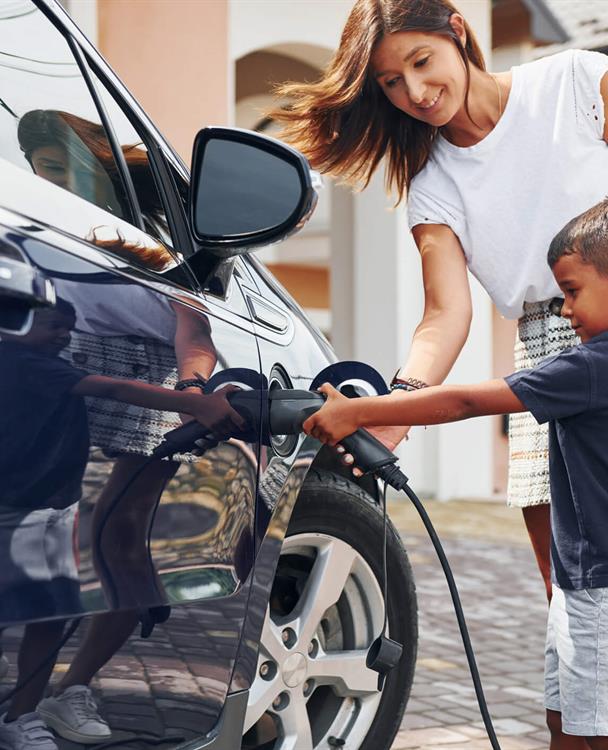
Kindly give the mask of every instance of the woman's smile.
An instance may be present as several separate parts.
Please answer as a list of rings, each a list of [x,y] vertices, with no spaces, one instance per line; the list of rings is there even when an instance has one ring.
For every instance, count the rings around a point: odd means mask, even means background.
[[[443,89],[441,89],[430,101],[426,101],[420,104],[414,106],[420,110],[427,116],[437,111],[442,102]]]

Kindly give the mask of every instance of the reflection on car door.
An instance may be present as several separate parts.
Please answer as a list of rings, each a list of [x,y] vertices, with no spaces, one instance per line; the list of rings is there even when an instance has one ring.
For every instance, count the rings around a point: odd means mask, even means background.
[[[134,613],[140,619],[164,620],[177,604],[163,632],[190,627],[211,651],[189,651],[187,668],[196,670],[197,678],[190,683],[187,701],[206,705],[197,725],[202,732],[215,724],[227,689],[246,611],[248,576],[253,560],[253,526],[259,445],[232,440],[222,442],[200,457],[188,452],[169,460],[147,460],[166,432],[181,425],[180,415],[104,398],[87,398],[85,430],[81,420],[37,421],[28,410],[28,386],[51,415],[57,402],[57,380],[49,377],[49,355],[39,378],[34,367],[26,383],[2,382],[3,402],[29,416],[6,425],[23,461],[7,477],[18,495],[19,482],[45,468],[38,459],[49,445],[72,435],[73,454],[84,445],[86,469],[78,487],[71,475],[69,493],[60,480],[54,498],[29,493],[30,507],[7,507],[1,527],[7,559],[0,570],[0,625],[114,609]],[[75,312],[53,355],[66,378],[81,372],[170,388],[181,378],[216,375],[234,367],[260,372],[256,341],[246,320],[175,285],[165,283],[89,246],[24,221],[20,232],[5,233],[5,241],[15,243],[54,284],[60,301]],[[35,346],[19,340],[12,348],[30,348],[30,363],[38,361]],[[207,678],[214,685],[211,701],[205,688]],[[71,252],[56,248],[58,241]],[[166,685],[166,696],[176,697]]]

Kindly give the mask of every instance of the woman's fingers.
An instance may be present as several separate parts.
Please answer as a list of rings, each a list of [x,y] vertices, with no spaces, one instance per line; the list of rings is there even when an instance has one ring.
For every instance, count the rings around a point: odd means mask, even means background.
[[[337,452],[341,455],[341,460],[342,464],[348,467],[352,467],[352,474],[357,478],[363,476],[363,472],[359,468],[354,465],[355,461],[353,454],[346,453],[346,450],[343,445],[339,444],[336,447]]]

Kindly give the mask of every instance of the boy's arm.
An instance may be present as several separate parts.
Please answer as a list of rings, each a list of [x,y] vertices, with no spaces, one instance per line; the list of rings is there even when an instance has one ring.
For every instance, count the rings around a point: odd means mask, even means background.
[[[410,392],[407,396],[396,399],[389,395],[385,396],[348,399],[327,383],[318,390],[327,395],[327,403],[304,423],[303,427],[306,432],[333,446],[360,427],[370,427],[382,425],[421,425],[438,424],[462,420],[472,417],[527,411],[524,405],[502,378],[473,385],[441,385]]]
[[[106,398],[154,409],[173,411],[184,411],[189,413],[195,402],[191,397],[197,394],[191,393],[186,394],[157,386],[126,379],[122,379],[98,375],[87,375],[71,391],[73,395]],[[181,398],[186,396],[191,398]]]
[[[245,422],[241,417],[230,405],[226,397],[232,390],[240,390],[235,386],[227,386],[209,395],[204,395],[198,390],[194,392],[176,391],[136,381],[97,375],[88,375],[81,380],[70,390],[73,395],[107,398],[148,408],[189,414],[217,435],[228,435],[236,429],[241,431],[245,426]]]

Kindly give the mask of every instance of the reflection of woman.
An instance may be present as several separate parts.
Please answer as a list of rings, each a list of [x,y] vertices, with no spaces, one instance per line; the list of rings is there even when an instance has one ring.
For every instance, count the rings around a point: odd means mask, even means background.
[[[36,174],[123,218],[130,218],[131,211],[114,156],[103,127],[73,114],[56,110],[31,110],[21,117],[18,126],[18,138],[21,149]],[[167,230],[164,212],[152,175],[146,151],[136,144],[121,147],[140,205],[146,230],[155,236],[159,236],[158,227],[162,229],[160,236],[164,236]]]
[[[92,678],[132,633],[141,612],[163,603],[162,587],[148,555],[148,536],[157,502],[179,463],[154,460],[123,495],[119,505],[105,520],[115,498],[151,454],[165,432],[180,424],[179,414],[136,407],[118,408],[106,399],[93,399],[87,404],[91,442],[116,460],[97,501],[92,521],[92,537],[103,525],[103,533],[94,556],[103,582],[112,594],[112,605],[123,610],[94,616],[74,660],[58,685],[56,696],[44,702],[44,718],[61,736],[79,737],[81,742],[98,741],[106,725],[99,716],[88,687]],[[69,352],[73,363],[91,372],[116,377],[133,377],[146,382],[173,388],[178,380],[187,381],[210,378],[217,360],[208,319],[141,286],[121,283],[86,284],[56,281],[58,292],[74,304],[78,317]],[[22,116],[17,133],[22,148],[35,173],[121,216],[127,211],[116,167],[102,128],[68,113],[36,110]],[[164,221],[145,152],[132,146],[122,147],[138,194],[141,210],[150,226]],[[143,247],[120,239],[98,241],[93,230],[90,240],[134,263],[160,271],[171,265],[172,257],[163,246]],[[66,715],[70,717],[69,734],[65,734]],[[221,429],[222,417],[218,416],[217,426]]]
[[[425,297],[424,316],[416,330],[407,362],[399,369],[394,398],[407,398],[407,391],[445,380],[467,337],[472,313],[467,267],[476,275],[505,316],[519,319],[516,367],[529,367],[577,341],[566,321],[549,315],[547,300],[560,293],[545,261],[549,240],[565,222],[602,198],[606,192],[608,161],[604,129],[604,101],[608,99],[608,58],[595,52],[569,51],[494,75],[486,71],[482,55],[468,24],[448,0],[357,0],[343,30],[340,46],[323,77],[317,83],[284,85],[281,92],[291,103],[273,115],[285,124],[285,137],[309,157],[315,168],[365,184],[384,158],[388,183],[402,199],[407,194],[409,222],[421,255]],[[519,415],[511,421],[509,503],[522,509],[547,590],[550,595],[549,531],[549,493],[546,428],[540,428],[529,415]],[[379,434],[393,447],[408,430],[387,428]]]

